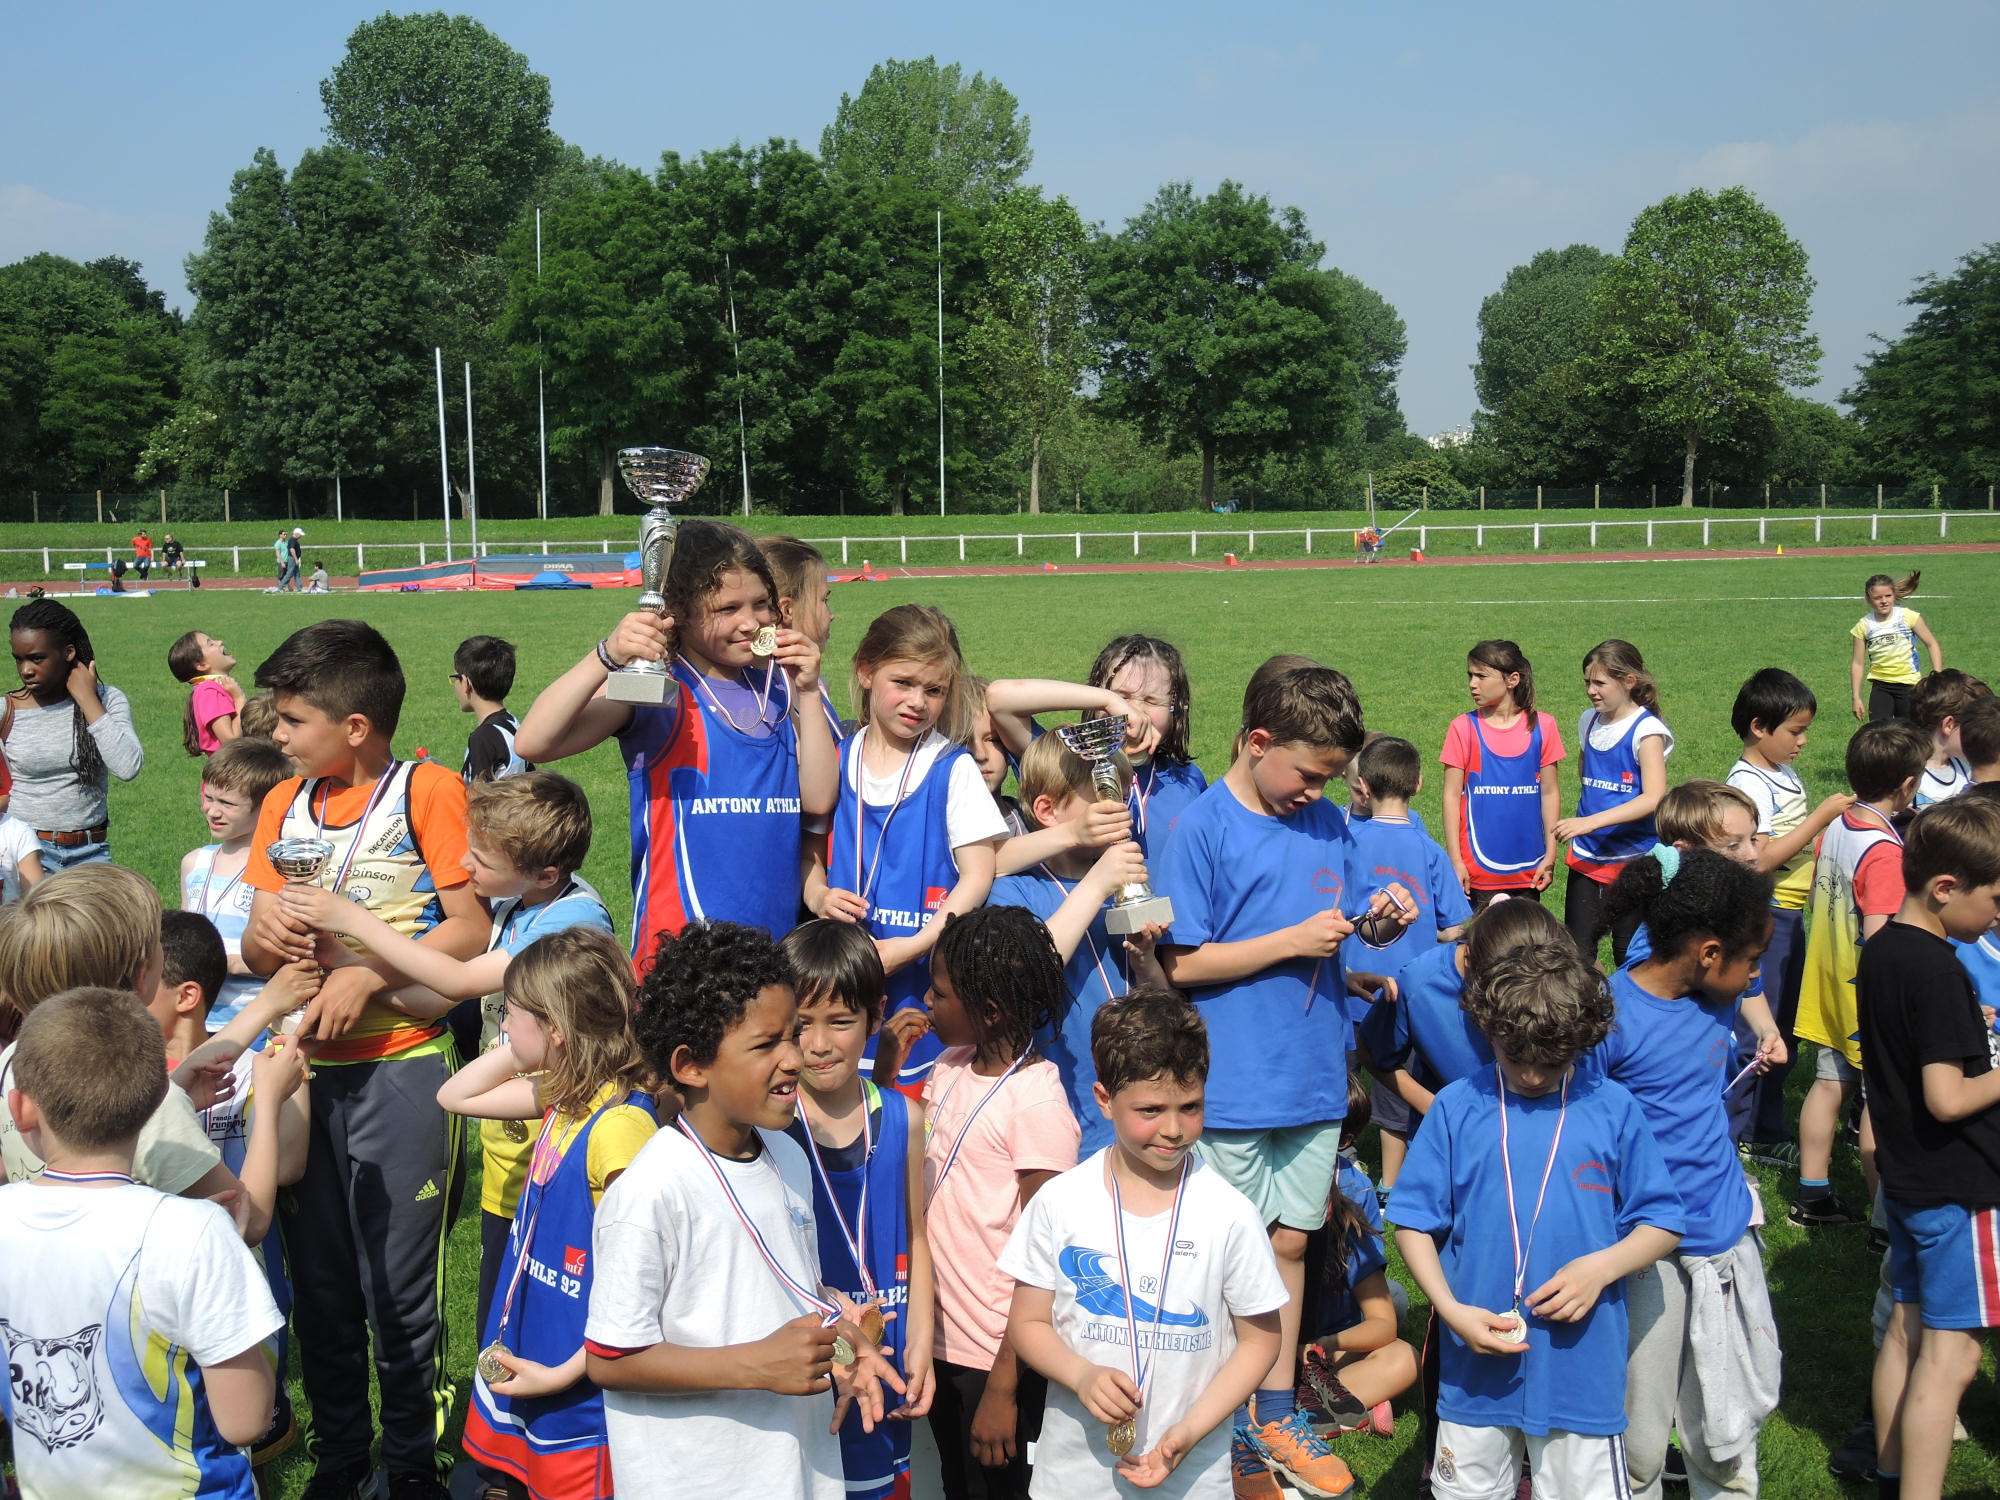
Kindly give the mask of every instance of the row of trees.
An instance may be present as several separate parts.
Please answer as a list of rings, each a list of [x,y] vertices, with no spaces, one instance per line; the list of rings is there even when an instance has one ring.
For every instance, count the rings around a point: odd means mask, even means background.
[[[1424,485],[1441,504],[1479,484],[1553,483],[1730,480],[1982,482],[1994,473],[2000,365],[2000,248],[1919,286],[1912,329],[1869,359],[1841,413],[1795,394],[1818,378],[1805,252],[1746,190],[1680,194],[1641,212],[1618,256],[1575,245],[1517,267],[1481,308],[1476,415],[1468,441],[1435,447],[1408,431],[1395,394],[1405,327],[1380,294],[1333,268],[1301,215],[1228,181],[1206,197],[1173,183],[1116,233],[1085,225],[1071,204],[1028,185],[1030,123],[1000,82],[931,61],[882,63],[838,108],[815,153],[783,140],[664,158],[652,174],[584,155],[551,132],[549,81],[475,20],[432,13],[365,22],[321,88],[328,140],[289,169],[260,149],[186,268],[197,305],[184,326],[129,262],[35,257],[0,270],[0,489],[163,483],[424,488],[438,482],[431,349],[445,350],[450,472],[464,484],[462,364],[470,363],[482,489],[535,492],[537,401],[545,399],[555,497],[612,506],[618,446],[665,440],[712,455],[708,508],[904,510],[934,493],[942,437],[953,507],[1154,509],[1235,494],[1251,504],[1315,505],[1349,497],[1364,471],[1391,493]]]

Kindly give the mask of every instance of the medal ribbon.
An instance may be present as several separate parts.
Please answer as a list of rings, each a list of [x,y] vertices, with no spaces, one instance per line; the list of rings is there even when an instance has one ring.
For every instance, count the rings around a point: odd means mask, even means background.
[[[1131,787],[1130,799],[1137,805],[1137,832],[1143,836],[1147,830],[1147,805],[1157,782],[1157,760],[1148,760],[1147,775],[1143,788],[1135,774]]]
[[[787,1271],[772,1252],[764,1236],[744,1209],[716,1159],[714,1154],[681,1117],[674,1122],[684,1136],[695,1145],[723,1191],[736,1215],[768,1266],[788,1290],[822,1316],[822,1326],[832,1326],[841,1317],[838,1306],[804,1286]]]
[[[866,1294],[872,1298],[878,1293],[867,1266],[865,1256],[867,1217],[867,1167],[872,1158],[873,1144],[868,1093],[864,1087],[862,1101],[863,1167],[859,1189],[857,1219],[854,1228],[850,1229],[814,1140],[803,1089],[799,1096],[799,1110],[803,1120],[810,1159],[825,1190],[839,1231],[853,1258]]]
[[[217,856],[211,858],[204,872],[202,885],[198,900],[198,911],[205,916],[212,916],[227,904],[231,892],[243,879],[247,871],[247,864],[227,881],[214,913],[208,905],[208,895],[212,879],[213,869]]]
[[[516,1297],[528,1260],[536,1225],[545,1195],[544,1191],[537,1194],[535,1203],[522,1234],[516,1266],[501,1303],[502,1315],[496,1341],[504,1346]],[[546,1169],[555,1153],[550,1141],[550,1133],[559,1113],[553,1109],[545,1116],[532,1153],[529,1183],[545,1188],[547,1179]]]
[[[1101,981],[1104,985],[1107,997],[1116,999],[1121,994],[1113,989],[1101,957],[1088,928],[1083,932],[1083,939]],[[1066,898],[1074,891],[1075,885],[1065,883],[1043,862],[1037,866],[1050,880],[1056,883]]]
[[[866,802],[861,793],[866,772],[862,757],[866,728],[855,738],[855,782],[857,798],[856,857],[856,892],[864,902],[868,902],[887,840],[890,824],[903,803],[917,748],[913,745],[901,772],[893,801],[885,815],[879,834],[874,857],[869,861],[865,882],[862,873],[862,847],[865,842]]]
[[[336,894],[340,894],[366,834],[367,825],[389,785],[393,782],[400,763],[393,757],[371,791],[360,819],[354,826],[354,833],[331,890]],[[315,816],[316,831],[324,839],[326,815],[331,793],[331,780],[322,782],[319,810]]]
[[[110,1182],[130,1185],[135,1183],[134,1177],[128,1173],[112,1171],[79,1172],[69,1172],[47,1167],[41,1175],[43,1180],[79,1185],[100,1182]]]
[[[707,686],[705,675],[694,667],[684,655],[677,655],[677,659],[695,678],[697,686],[707,697],[718,713],[739,733],[748,735],[752,730],[738,723],[713,690]],[[758,698],[758,710],[751,727],[766,723],[766,719],[775,665],[775,657],[767,658],[764,684]],[[740,670],[737,678],[741,681]]]
[[[1559,1149],[1566,1116],[1568,1088],[1571,1074],[1566,1070],[1562,1085],[1558,1119],[1530,1225],[1526,1253],[1521,1242],[1512,1176],[1506,1103],[1507,1088],[1504,1074],[1496,1060],[1496,1074],[1500,1088],[1500,1142],[1514,1256],[1514,1303],[1517,1314],[1521,1309],[1527,1266],[1527,1252],[1531,1252],[1533,1239]]]
[[[1106,1170],[1110,1178],[1114,1209],[1115,1242],[1130,1345],[1133,1378],[1142,1396],[1151,1355],[1142,1365],[1133,1310],[1133,1293],[1126,1252],[1122,1203],[1116,1172],[1107,1159]],[[1149,1342],[1156,1346],[1158,1329],[1163,1318],[1179,1216],[1191,1160],[1184,1157],[1174,1194],[1153,1317],[1149,1330]]]
[[[941,1191],[959,1153],[966,1141],[979,1114],[998,1092],[1008,1079],[1031,1054],[1026,1050],[1014,1060],[973,1108],[955,1140],[925,1200],[925,1211]],[[966,1073],[955,1079],[939,1101],[935,1118],[942,1119],[945,1106],[963,1078],[972,1072],[969,1064]]]

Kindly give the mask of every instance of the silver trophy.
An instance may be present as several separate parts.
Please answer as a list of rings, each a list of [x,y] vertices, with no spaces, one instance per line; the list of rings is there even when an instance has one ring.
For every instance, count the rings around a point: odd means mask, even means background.
[[[639,541],[641,592],[637,607],[665,615],[664,586],[672,555],[677,524],[669,507],[685,502],[700,487],[710,467],[707,457],[665,447],[629,447],[618,452],[619,470],[632,493],[649,507],[641,523]],[[619,703],[657,705],[665,701],[670,672],[664,661],[632,660],[608,675],[605,697]]]
[[[1124,719],[1104,717],[1058,727],[1057,731],[1066,747],[1088,764],[1099,800],[1117,803],[1124,801],[1114,760],[1125,742],[1126,728]],[[1145,881],[1137,881],[1119,888],[1106,914],[1106,930],[1117,935],[1140,931],[1149,922],[1167,926],[1173,919],[1170,899],[1155,895]]]
[[[267,855],[275,871],[287,882],[317,885],[334,852],[334,846],[326,839],[314,837],[293,837],[276,840],[267,846]]]

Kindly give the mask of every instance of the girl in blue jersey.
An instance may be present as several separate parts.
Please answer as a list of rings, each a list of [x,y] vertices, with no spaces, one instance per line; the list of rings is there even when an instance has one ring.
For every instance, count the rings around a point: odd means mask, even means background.
[[[884,1035],[897,1045],[895,1086],[919,1093],[941,1046],[922,1026],[922,999],[929,986],[929,956],[946,916],[969,912],[984,904],[993,882],[996,850],[1007,829],[976,764],[963,748],[968,728],[959,644],[951,620],[935,608],[907,603],[884,612],[870,626],[854,653],[852,693],[860,727],[839,746],[837,799],[828,864],[822,881],[814,870],[804,897],[813,915],[860,924],[875,941],[888,979]]]
[[[482,1467],[513,1476],[538,1500],[608,1500],[613,1488],[601,1390],[584,1374],[584,1332],[592,1281],[591,1234],[596,1203],[658,1128],[646,1068],[631,1027],[635,991],[630,964],[609,933],[575,926],[536,940],[507,967],[505,1032],[502,1044],[456,1073],[438,1092],[439,1103],[454,1113],[490,1121],[538,1121],[539,1132],[486,1322],[464,1434],[465,1452]]]
[[[821,645],[809,631],[776,624],[778,591],[769,566],[748,532],[724,523],[692,520],[681,527],[663,588],[666,614],[637,611],[537,698],[516,735],[516,749],[524,759],[547,765],[616,736],[629,778],[634,918],[633,953],[640,968],[649,967],[660,937],[696,920],[729,920],[782,934],[797,920],[803,882],[801,817],[832,812],[839,771],[835,742],[820,694]],[[656,706],[613,702],[604,695],[609,674],[634,662],[662,662],[670,669],[664,701]]]
[[[1626,866],[1606,899],[1610,920],[1637,909],[1651,937],[1652,954],[1614,973],[1609,983],[1616,1016],[1610,1034],[1584,1057],[1585,1070],[1622,1084],[1636,1099],[1681,1199],[1686,1224],[1676,1252],[1626,1280],[1631,1335],[1626,1395],[1628,1472],[1635,1493],[1657,1495],[1670,1431],[1675,1430],[1697,1493],[1750,1492],[1757,1461],[1757,1431],[1777,1400],[1779,1344],[1767,1292],[1753,1197],[1729,1133],[1725,1099],[1743,1063],[1782,1064],[1786,1045],[1766,1012],[1757,1022],[1757,1053],[1739,1060],[1732,1032],[1740,998],[1754,977],[1771,931],[1772,877],[1710,850],[1662,848]]]
[[[1538,901],[1553,878],[1560,799],[1556,765],[1566,754],[1554,718],[1535,709],[1532,665],[1513,641],[1495,639],[1478,642],[1467,655],[1468,688],[1474,709],[1452,721],[1439,759],[1446,769],[1443,794],[1444,846],[1476,913],[1499,892]]]
[[[1658,690],[1635,645],[1616,638],[1601,642],[1583,658],[1585,690],[1592,706],[1580,718],[1581,791],[1575,814],[1556,823],[1555,837],[1569,845],[1564,921],[1581,952],[1594,958],[1604,894],[1625,864],[1648,851],[1656,843],[1654,813],[1666,789],[1665,763],[1673,748],[1675,737],[1658,715]],[[1638,916],[1634,911],[1611,928],[1614,967],[1622,965]]]
[[[822,1280],[862,1307],[876,1303],[893,1323],[886,1340],[905,1385],[904,1401],[866,1431],[858,1409],[849,1409],[840,1431],[842,1460],[849,1500],[886,1500],[909,1495],[910,1422],[929,1413],[934,1390],[935,1296],[921,1206],[925,1138],[922,1106],[893,1090],[880,1090],[860,1073],[862,1056],[882,1009],[886,979],[874,945],[855,925],[819,919],[796,927],[779,946],[793,973],[802,1060],[798,1113],[787,1131],[806,1151],[813,1170],[813,1202]]]

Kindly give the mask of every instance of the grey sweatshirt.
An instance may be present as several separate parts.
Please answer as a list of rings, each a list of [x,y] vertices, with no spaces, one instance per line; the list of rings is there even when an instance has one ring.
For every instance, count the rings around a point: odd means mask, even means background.
[[[106,711],[89,729],[105,767],[87,782],[72,768],[75,704],[67,699],[49,708],[15,701],[13,722],[3,747],[13,784],[8,812],[32,830],[67,832],[92,828],[107,821],[108,773],[131,781],[141,770],[144,758],[126,696],[116,687],[100,684],[100,697]]]

